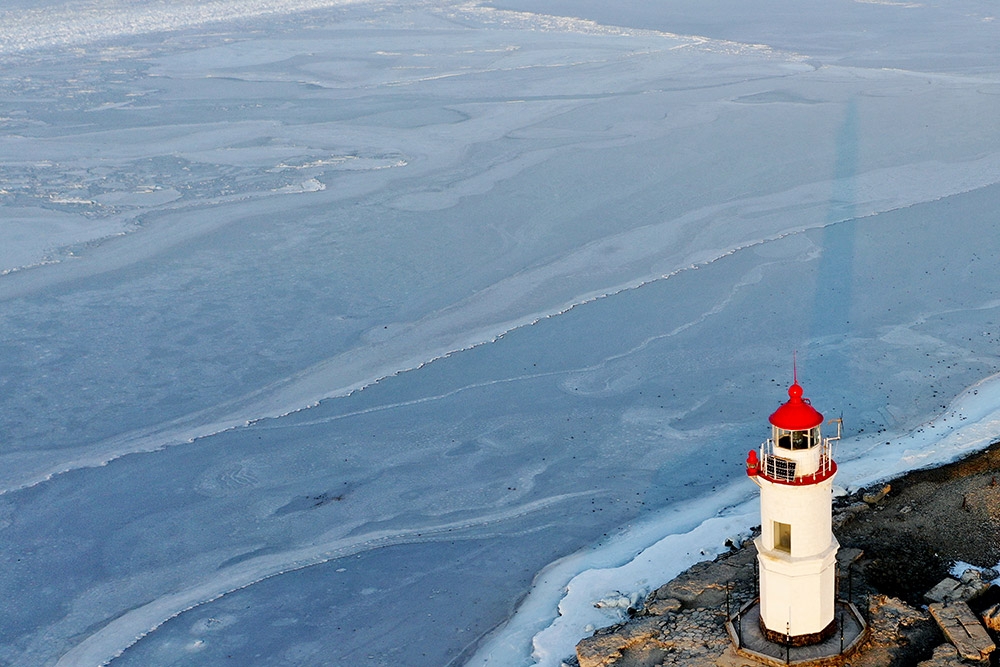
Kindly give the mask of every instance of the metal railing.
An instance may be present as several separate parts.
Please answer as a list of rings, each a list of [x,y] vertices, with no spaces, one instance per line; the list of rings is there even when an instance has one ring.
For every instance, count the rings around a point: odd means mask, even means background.
[[[819,449],[819,457],[817,469],[807,474],[801,474],[802,461],[776,454],[775,450],[782,451],[776,448],[772,439],[768,439],[761,447],[760,453],[761,467],[761,475],[770,481],[789,484],[807,484],[821,481],[831,476],[836,470],[836,465],[832,456],[832,438],[825,438],[822,443],[813,449]]]

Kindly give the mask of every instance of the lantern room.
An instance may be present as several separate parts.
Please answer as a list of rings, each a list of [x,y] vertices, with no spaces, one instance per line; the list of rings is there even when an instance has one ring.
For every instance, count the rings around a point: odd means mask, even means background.
[[[773,441],[777,447],[788,450],[810,449],[821,443],[820,425],[823,421],[823,415],[810,405],[808,399],[803,398],[803,388],[796,382],[791,385],[788,390],[789,400],[783,404],[770,416],[769,420],[772,425]]]
[[[829,455],[829,444],[823,440],[821,430],[823,415],[813,408],[808,399],[803,397],[803,388],[794,381],[788,390],[788,401],[782,404],[769,418],[772,429],[772,436],[761,450],[762,467],[761,474],[776,482],[797,484],[815,482],[825,478],[835,470]]]

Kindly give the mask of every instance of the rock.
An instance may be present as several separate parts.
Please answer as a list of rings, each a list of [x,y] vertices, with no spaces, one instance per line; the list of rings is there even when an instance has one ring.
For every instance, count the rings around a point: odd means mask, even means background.
[[[666,662],[693,667],[710,667],[730,644],[724,623],[727,588],[734,590],[731,600],[734,610],[741,601],[745,602],[746,592],[752,590],[756,555],[752,542],[748,542],[741,550],[722,555],[714,561],[696,564],[670,582],[658,588],[645,599],[645,615],[637,616],[611,628],[600,630],[577,644],[577,658],[580,667],[646,667]],[[736,598],[741,590],[743,597]]]
[[[959,656],[958,651],[953,645],[946,643],[940,645],[934,649],[933,656],[929,659],[918,663],[917,667],[965,667],[966,663],[963,662]]]
[[[668,598],[663,600],[657,599],[647,602],[646,607],[646,611],[649,615],[660,616],[679,611],[682,607],[682,603],[678,600],[674,598]]]
[[[634,608],[637,604],[640,598],[639,594],[634,593],[627,595],[620,592],[616,592],[599,600],[594,603],[594,608],[625,609]]]
[[[864,502],[857,502],[845,507],[835,510],[832,519],[833,528],[839,528],[861,514],[871,509],[868,504]]]
[[[862,500],[869,505],[873,505],[878,503],[886,497],[891,491],[891,485],[887,484],[877,491],[863,494]]]
[[[852,565],[862,558],[864,552],[861,548],[847,547],[843,547],[838,550],[836,557],[839,567],[843,570]]]
[[[995,604],[982,612],[981,616],[985,625],[990,629],[995,631],[1000,632],[1000,604]]]
[[[928,608],[932,616],[946,637],[956,648],[960,657],[967,661],[974,661],[984,662],[989,660],[990,655],[996,647],[986,630],[965,602],[953,602],[951,603],[932,603]]]
[[[898,667],[915,665],[919,658],[928,654],[930,649],[941,642],[939,631],[928,613],[910,606],[902,600],[880,594],[872,594],[869,600],[869,630],[868,639],[862,649],[851,657],[847,664],[853,667]]]
[[[963,584],[982,584],[982,575],[979,570],[973,568],[968,569],[961,575],[960,580]]]
[[[945,603],[959,601],[968,601],[983,593],[989,588],[990,584],[983,581],[978,570],[970,569],[963,574],[961,581],[950,577],[945,578],[924,595],[926,601],[934,603]]]
[[[670,599],[669,588],[671,581],[666,584],[664,584],[651,593],[647,600],[647,606],[651,601],[660,600],[665,600]]]
[[[950,601],[958,599],[959,595],[957,591],[961,587],[961,582],[950,577],[946,577],[924,595],[925,599],[929,602],[938,603]]]
[[[621,656],[621,652],[624,648],[617,635],[597,635],[581,640],[576,647],[577,661],[581,667],[607,667],[614,664]]]
[[[978,578],[975,578],[961,587],[959,599],[966,602],[972,600],[985,592],[992,585],[988,582],[985,582]]]
[[[660,629],[654,617],[634,621],[624,625],[615,632],[608,634],[598,634],[580,641],[576,647],[576,656],[580,667],[612,667],[631,649],[638,647],[645,651],[666,650],[671,644],[660,639]]]
[[[694,565],[680,577],[660,587],[656,592],[656,599],[677,599],[687,608],[705,607],[720,608],[725,604],[727,594],[726,589],[728,583],[737,580],[740,575],[734,567],[720,562],[705,562]]]

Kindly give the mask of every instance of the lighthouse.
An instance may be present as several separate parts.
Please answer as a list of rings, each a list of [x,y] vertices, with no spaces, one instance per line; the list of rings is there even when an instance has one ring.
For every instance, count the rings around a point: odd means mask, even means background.
[[[747,474],[760,487],[761,535],[754,540],[758,551],[761,629],[768,641],[801,646],[822,642],[836,632],[836,556],[839,545],[832,532],[832,487],[837,468],[832,456],[831,442],[840,439],[840,421],[836,437],[823,439],[821,432],[823,417],[803,395],[803,390],[793,375],[793,383],[788,390],[788,399],[770,416],[771,436],[758,450],[750,450],[747,461]]]

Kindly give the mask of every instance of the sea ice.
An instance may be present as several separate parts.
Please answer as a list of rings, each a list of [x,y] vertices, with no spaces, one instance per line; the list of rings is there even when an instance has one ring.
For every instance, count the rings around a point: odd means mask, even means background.
[[[916,7],[848,2],[701,3],[689,0],[655,14],[650,3],[541,0],[406,3],[309,0],[251,3],[151,0],[120,8],[94,1],[13,0],[0,13],[0,420],[0,556],[3,560],[0,663],[73,665],[263,664],[556,665],[586,631],[615,618],[593,604],[611,593],[630,600],[742,534],[755,519],[742,459],[766,434],[766,417],[783,398],[795,349],[806,394],[829,417],[844,417],[839,484],[848,488],[960,456],[996,437],[1000,247],[994,216],[1000,196],[1000,129],[994,123],[999,90],[992,5],[974,0]]]

